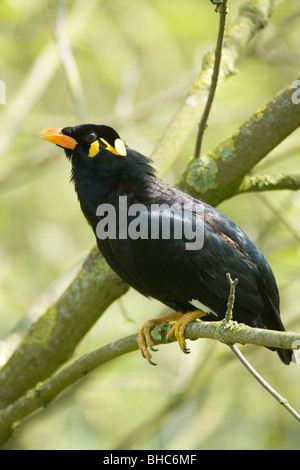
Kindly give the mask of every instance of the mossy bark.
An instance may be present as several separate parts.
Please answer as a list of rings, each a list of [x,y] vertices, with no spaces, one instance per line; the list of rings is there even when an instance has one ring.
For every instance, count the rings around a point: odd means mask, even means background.
[[[0,372],[0,407],[3,408],[18,398],[37,383],[46,379],[64,362],[71,357],[78,343],[111,303],[128,290],[128,286],[110,269],[96,247],[89,255],[75,278],[57,302],[53,305],[33,324],[17,349]]]
[[[179,188],[214,205],[232,196],[238,192],[246,174],[275,147],[300,126],[300,105],[294,104],[291,98],[295,90],[292,85],[282,90],[268,103],[256,112],[231,135],[226,139],[220,142],[215,149],[198,159],[192,159],[187,167],[178,184]]]

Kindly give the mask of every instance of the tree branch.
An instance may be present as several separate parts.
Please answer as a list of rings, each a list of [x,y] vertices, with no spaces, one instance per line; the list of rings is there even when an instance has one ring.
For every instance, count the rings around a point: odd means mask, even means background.
[[[192,340],[196,340],[200,338],[204,338],[217,339],[222,342],[228,344],[238,343],[243,344],[250,344],[274,348],[292,349],[296,349],[300,348],[300,333],[288,332],[282,332],[271,330],[250,327],[246,324],[224,321],[218,322],[192,322],[186,329],[186,337]],[[166,343],[167,341],[163,340],[165,337],[164,331],[162,337],[162,342]]]
[[[191,161],[181,178],[178,186],[185,191],[210,203],[215,205],[237,193],[247,173],[274,148],[300,126],[300,105],[294,104],[292,100],[294,89],[292,85],[283,89],[271,100],[257,111],[230,136],[221,142],[209,153]]]
[[[69,386],[93,370],[122,355],[138,350],[137,335],[131,335],[102,347],[78,359],[48,380],[43,384],[28,392],[17,401],[0,412],[0,446],[6,441],[13,430],[13,424],[39,409],[45,406]],[[300,334],[253,328],[243,324],[225,320],[218,322],[194,322],[188,325],[185,331],[185,338],[193,340],[204,338],[217,339],[223,343],[231,345],[235,343],[252,344],[269,347],[279,347],[289,349],[296,349],[300,347]],[[164,324],[154,328],[152,337],[156,345],[169,343],[166,337],[172,325]]]
[[[110,269],[96,247],[90,254],[75,278],[60,298],[33,324],[12,356],[0,371],[0,408],[3,408],[21,396],[29,389],[35,386],[37,382],[47,379],[61,364],[71,357],[78,343],[95,322],[112,302],[127,291],[129,287]]]
[[[265,175],[245,176],[243,180],[238,189],[237,194],[240,194],[250,192],[259,192],[277,190],[300,190],[300,174],[288,175],[281,174],[276,176],[272,175]]]

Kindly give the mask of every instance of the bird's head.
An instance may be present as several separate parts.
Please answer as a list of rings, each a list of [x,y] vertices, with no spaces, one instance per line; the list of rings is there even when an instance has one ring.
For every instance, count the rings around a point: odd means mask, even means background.
[[[65,151],[66,155],[69,159],[83,159],[96,158],[107,155],[108,153],[121,157],[126,157],[127,153],[125,143],[120,138],[117,132],[112,128],[106,125],[84,124],[79,126],[60,128],[52,128],[46,129],[40,133],[41,138],[62,147]]]
[[[57,145],[63,148],[67,157],[72,162],[72,169],[71,178],[75,184],[75,189],[80,199],[83,191],[85,197],[91,197],[95,198],[99,197],[99,193],[107,194],[122,187],[125,192],[130,192],[133,186],[144,188],[150,176],[155,175],[155,171],[151,164],[151,160],[143,155],[130,148],[126,147],[125,143],[114,129],[106,125],[86,124],[82,124],[74,127],[54,128],[50,128],[45,130],[40,133],[41,138]]]

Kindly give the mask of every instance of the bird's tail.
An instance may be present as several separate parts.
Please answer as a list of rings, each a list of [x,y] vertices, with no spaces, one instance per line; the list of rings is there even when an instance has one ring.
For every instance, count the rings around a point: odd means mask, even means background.
[[[274,306],[273,302],[270,302],[272,310],[272,314],[269,319],[265,314],[264,319],[265,319],[264,323],[266,328],[278,331],[286,331],[284,326],[280,317],[279,311]],[[288,365],[292,362],[297,363],[296,358],[293,352],[293,350],[280,348],[270,348],[278,353],[279,357],[284,364]]]
[[[284,364],[289,365],[291,361],[292,362],[297,363],[297,361],[295,355],[292,350],[283,349],[281,348],[277,348],[276,350],[281,360]]]

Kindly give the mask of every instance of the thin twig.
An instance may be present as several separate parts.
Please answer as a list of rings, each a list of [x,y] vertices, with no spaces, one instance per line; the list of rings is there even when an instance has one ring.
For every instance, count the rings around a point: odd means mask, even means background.
[[[276,400],[296,418],[296,420],[300,422],[300,415],[292,408],[284,397],[283,397],[265,381],[261,375],[256,371],[246,359],[235,344],[233,345],[228,345],[241,362],[252,375]]]
[[[280,395],[276,390],[272,388],[268,382],[255,370],[243,355],[235,344],[227,344],[241,362],[257,381],[285,408],[300,422],[300,415],[288,404],[287,400]],[[232,318],[232,313],[235,297],[235,289],[238,279],[232,280],[230,274],[231,273],[227,273],[227,279],[229,283],[230,287],[230,291],[225,318],[226,321],[230,321]]]
[[[227,310],[225,316],[225,320],[228,321],[232,320],[232,315],[235,298],[235,288],[238,282],[238,281],[237,277],[233,282],[230,273],[227,273],[226,276],[230,286],[230,292],[227,305]]]
[[[215,57],[213,71],[211,79],[211,83],[207,100],[205,108],[199,124],[198,132],[194,158],[200,158],[201,146],[204,132],[207,125],[207,122],[211,108],[217,86],[221,60],[222,54],[222,49],[225,27],[227,11],[227,0],[224,0],[222,4],[218,4],[216,11],[218,11],[220,15],[219,18],[219,27],[216,47],[215,52]]]

